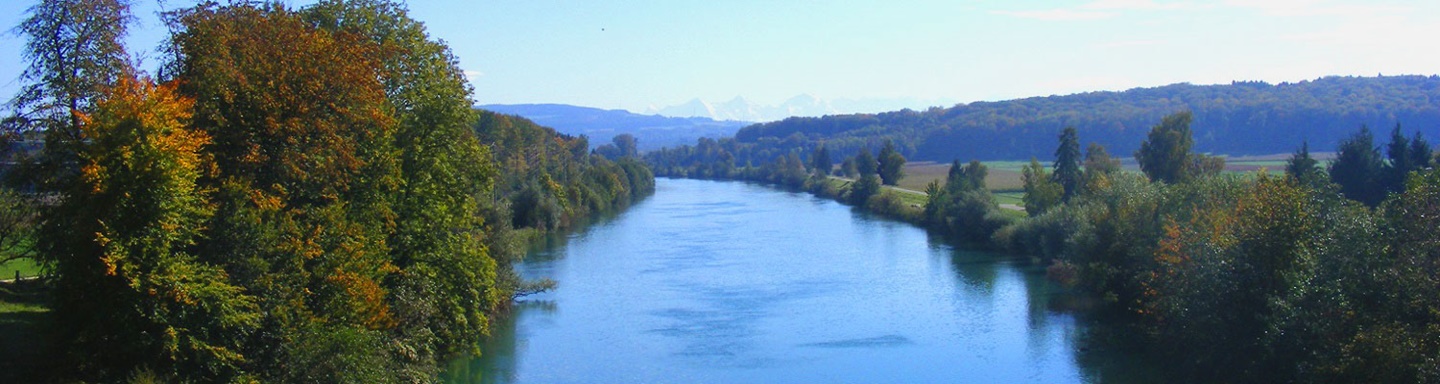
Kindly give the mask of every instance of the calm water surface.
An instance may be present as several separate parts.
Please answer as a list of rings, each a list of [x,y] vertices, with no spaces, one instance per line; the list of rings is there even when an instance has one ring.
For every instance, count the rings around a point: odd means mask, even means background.
[[[1079,342],[1084,326],[1070,311],[1053,308],[1059,293],[1037,269],[999,255],[955,249],[912,225],[874,218],[832,201],[745,183],[659,179],[656,193],[617,217],[552,241],[556,243],[535,252],[518,269],[527,277],[550,277],[560,284],[554,292],[528,297],[517,304],[513,317],[495,326],[494,337],[483,345],[484,357],[453,364],[448,375],[453,382],[535,383],[999,382],[1059,383],[1117,381],[1107,367],[1118,365],[1113,359],[1088,357]]]

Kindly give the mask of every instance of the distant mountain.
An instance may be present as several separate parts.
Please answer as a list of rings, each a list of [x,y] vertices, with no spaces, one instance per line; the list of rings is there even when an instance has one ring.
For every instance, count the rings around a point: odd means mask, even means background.
[[[791,98],[778,105],[766,105],[754,104],[741,97],[718,103],[707,102],[696,98],[681,104],[660,108],[652,108],[644,112],[672,117],[700,117],[719,120],[753,121],[757,122],[776,121],[791,117],[814,117],[826,115],[857,113],[871,113],[910,108],[921,108],[936,106],[953,105],[954,101],[940,100],[925,101],[909,98],[885,99],[848,99],[826,100],[805,93]]]
[[[752,123],[741,121],[718,121],[707,118],[692,117],[686,118],[636,114],[622,110],[610,110],[559,104],[523,104],[507,105],[494,104],[477,106],[481,109],[504,114],[518,115],[568,135],[586,135],[592,148],[608,143],[617,135],[627,133],[636,136],[638,150],[645,151],[670,146],[693,144],[701,137],[719,138],[733,135],[737,130]]]
[[[1077,127],[1083,146],[1095,141],[1105,146],[1114,156],[1129,157],[1163,116],[1179,111],[1193,111],[1194,150],[1218,154],[1241,155],[1289,153],[1308,140],[1311,151],[1333,151],[1340,140],[1367,124],[1381,144],[1389,141],[1390,130],[1400,123],[1407,138],[1419,131],[1432,142],[1440,141],[1440,76],[1392,76],[1388,77],[1329,77],[1295,83],[1236,82],[1228,85],[1179,84],[1114,92],[1097,92],[993,102],[979,102],[921,111],[905,110],[875,114],[857,114],[791,118],[747,127],[736,133],[735,141],[754,144],[762,160],[796,149],[807,151],[824,141],[832,156],[849,156],[864,147],[879,149],[887,139],[895,142],[905,156],[913,160],[1015,160],[1052,158],[1059,132],[1067,126]]]

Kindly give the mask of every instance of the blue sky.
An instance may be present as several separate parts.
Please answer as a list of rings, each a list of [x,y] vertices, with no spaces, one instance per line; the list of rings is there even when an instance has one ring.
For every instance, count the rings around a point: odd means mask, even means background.
[[[560,103],[635,110],[681,103],[689,99],[726,100],[740,95],[756,103],[775,104],[801,93],[826,98],[906,98],[981,101],[1181,83],[1212,84],[1236,80],[1299,81],[1330,75],[1440,74],[1440,1],[1337,1],[1303,0],[1207,1],[1112,0],[1080,1],[504,1],[410,0],[411,15],[427,24],[432,36],[448,41],[475,86],[477,103]],[[9,33],[0,40],[0,97],[8,98],[18,88],[23,40]],[[135,0],[142,25],[133,29],[131,51],[152,51],[165,32],[154,15],[155,0]],[[0,5],[0,24],[13,28],[33,1],[9,0]],[[154,68],[160,60],[152,53],[143,66]],[[171,7],[189,2],[169,0]]]

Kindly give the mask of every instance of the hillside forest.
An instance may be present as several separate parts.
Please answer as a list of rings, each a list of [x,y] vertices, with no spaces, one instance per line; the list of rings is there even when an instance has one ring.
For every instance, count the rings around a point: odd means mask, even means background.
[[[935,107],[923,111],[905,110],[884,113],[799,117],[745,127],[734,135],[739,163],[763,163],[792,150],[808,151],[823,142],[836,157],[855,155],[861,148],[878,149],[890,140],[903,155],[914,161],[948,162],[954,159],[1019,160],[1050,155],[1054,138],[1066,127],[1073,127],[1086,134],[1086,143],[1095,142],[1124,157],[1136,150],[1155,119],[1181,110],[1192,112],[1195,152],[1237,156],[1287,153],[1304,141],[1316,148],[1332,149],[1360,125],[1388,128],[1402,122],[1407,135],[1422,129],[1437,135],[1440,118],[1440,76],[1387,76],[1379,77],[1328,77],[1294,83],[1237,82],[1224,85],[1180,84],[1115,92],[1097,92],[956,105],[948,108]]]

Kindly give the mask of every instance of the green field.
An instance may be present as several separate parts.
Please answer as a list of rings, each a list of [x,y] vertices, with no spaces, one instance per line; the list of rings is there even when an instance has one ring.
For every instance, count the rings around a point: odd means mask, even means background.
[[[0,280],[7,280],[15,278],[17,273],[22,277],[28,277],[37,276],[41,270],[38,264],[27,258],[21,258],[0,264]]]
[[[983,162],[987,168],[986,184],[993,191],[1019,190],[1023,188],[1021,167],[1029,162],[1013,161],[994,161],[990,162]],[[936,180],[943,181],[947,177],[950,167],[949,163],[922,162],[906,163],[904,169],[905,177],[898,182],[900,187],[913,190],[923,191],[930,182]]]

